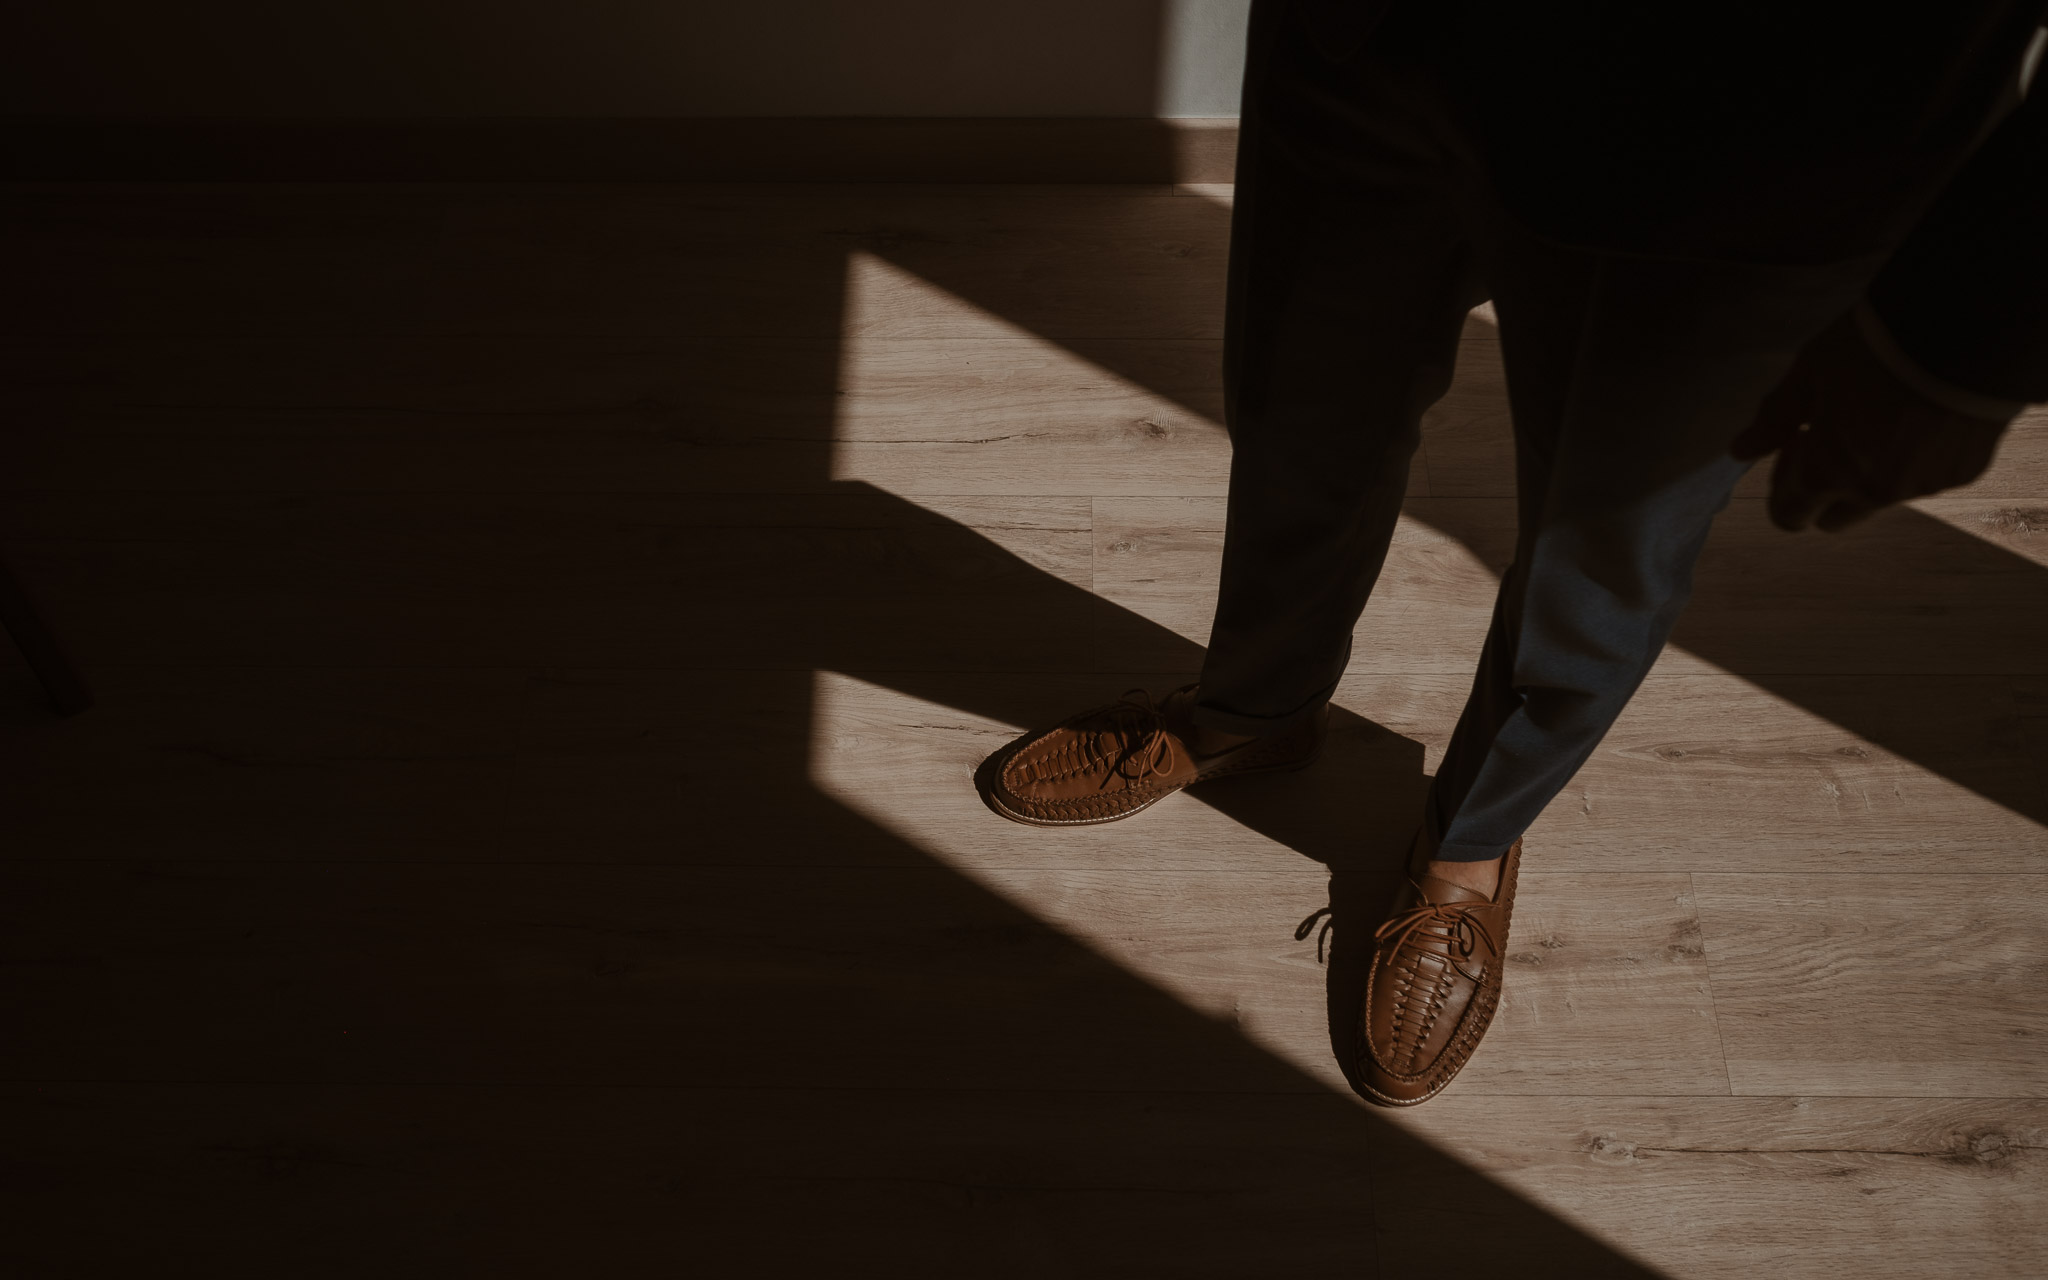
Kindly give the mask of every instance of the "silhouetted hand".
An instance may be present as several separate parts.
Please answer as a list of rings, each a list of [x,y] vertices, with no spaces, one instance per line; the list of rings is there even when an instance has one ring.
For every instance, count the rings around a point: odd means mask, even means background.
[[[1894,375],[1871,350],[1847,314],[1809,343],[1785,378],[1763,402],[1753,422],[1731,445],[1732,456],[1745,462],[1779,450],[1772,476],[1768,508],[1773,523],[1791,532],[1811,524],[1829,532],[1847,527],[1886,505],[1968,483],[1987,469],[2006,423],[1964,415],[1927,400]]]

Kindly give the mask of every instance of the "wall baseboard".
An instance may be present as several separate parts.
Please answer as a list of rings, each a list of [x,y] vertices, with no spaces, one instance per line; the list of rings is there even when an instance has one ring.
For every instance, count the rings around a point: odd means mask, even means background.
[[[1235,119],[1009,118],[766,118],[379,120],[91,119],[16,116],[0,119],[0,179],[12,181],[600,181],[1200,183],[1231,181],[1237,138]]]

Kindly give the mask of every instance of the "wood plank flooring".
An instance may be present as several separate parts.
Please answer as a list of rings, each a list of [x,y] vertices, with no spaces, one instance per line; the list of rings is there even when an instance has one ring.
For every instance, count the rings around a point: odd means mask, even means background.
[[[0,544],[82,662],[100,705],[54,721],[18,656],[0,646],[0,1082],[9,1274],[940,1276],[2038,1276],[2048,1267],[2048,413],[2023,419],[1984,480],[1834,539],[1770,530],[1753,475],[1712,539],[1691,613],[1624,720],[1532,832],[1501,1019],[1454,1089],[1409,1113],[1368,1109],[1343,1084],[1359,961],[1466,688],[1512,533],[1511,443],[1496,338],[1484,308],[1467,324],[1457,384],[1429,416],[1388,570],[1362,623],[1326,758],[1300,775],[1214,784],[1123,824],[1055,834],[1001,822],[973,794],[976,763],[1028,724],[1197,670],[1215,588],[1228,460],[1217,379],[1228,188],[442,186],[19,186],[5,192],[0,347]]]

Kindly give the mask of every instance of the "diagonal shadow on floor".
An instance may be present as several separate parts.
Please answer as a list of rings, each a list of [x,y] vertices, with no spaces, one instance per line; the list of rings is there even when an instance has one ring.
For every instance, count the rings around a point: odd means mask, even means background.
[[[67,561],[53,540],[26,548],[56,609],[88,624],[79,648],[157,679],[160,651],[247,656],[248,668],[541,669],[527,740],[543,749],[478,857],[450,836],[475,818],[417,762],[404,804],[372,791],[363,828],[412,840],[307,862],[287,850],[313,834],[290,803],[252,820],[246,802],[288,788],[298,757],[274,744],[172,738],[243,781],[190,801],[176,823],[106,817],[87,856],[14,861],[7,868],[5,1014],[18,1033],[4,1074],[33,1231],[12,1246],[23,1259],[75,1259],[82,1238],[112,1261],[183,1260],[193,1269],[360,1273],[395,1256],[529,1273],[593,1261],[608,1273],[741,1258],[755,1274],[801,1274],[828,1264],[894,1274],[1263,1274],[1283,1259],[1370,1274],[1643,1274],[1638,1264],[1319,1084],[796,778],[820,731],[810,672],[830,669],[1015,726],[1064,714],[1072,682],[1117,668],[1109,640],[1145,651],[1163,680],[1193,672],[1200,648],[997,546],[976,529],[866,485],[828,480],[839,357],[826,342],[782,347],[761,376],[809,415],[749,420],[744,403],[711,435],[780,459],[779,470],[655,509],[545,493],[501,508],[430,497],[430,531],[399,543],[304,532],[299,498],[253,503],[241,538],[274,538],[295,557],[271,605],[223,613],[236,543],[206,542],[174,566],[190,595],[96,596],[87,580],[122,543]],[[1198,797],[1247,829],[1330,866],[1338,917],[1327,1000],[1340,1061],[1359,951],[1423,782],[1421,746],[1347,713],[1330,758],[1304,776],[1212,786]],[[706,339],[705,384],[738,379],[720,326],[767,313],[806,333],[833,333],[844,311],[842,242],[763,283],[744,260],[691,269],[690,289],[649,286],[629,245],[614,276],[575,277],[532,321],[617,331],[644,301]],[[853,237],[1028,330],[1086,309],[1111,333],[1122,309],[1154,306],[1141,283],[1016,265],[967,270],[999,249],[940,223]],[[1942,724],[1827,703],[1825,679],[1783,677],[1786,695],[1939,772],[1948,758]],[[1929,520],[1919,563],[1968,596],[2037,580],[2034,567]],[[1854,540],[1787,540],[1811,565],[1798,643],[1875,663],[1824,607],[1829,582],[1861,555]],[[10,705],[10,760],[26,779],[129,711],[121,696],[70,726],[44,723],[25,692]],[[575,755],[574,736],[543,714],[549,700],[621,707],[619,737],[671,735],[669,756]],[[1764,631],[1733,609],[1690,623],[1695,652],[1742,662],[1789,642],[1781,612]],[[515,270],[548,246],[511,238],[509,265],[443,281],[442,310],[495,316],[485,278],[540,291]],[[2038,800],[2013,774],[1959,769],[1950,777],[2022,813]],[[1221,213],[1187,199],[1189,253],[1222,252]],[[360,441],[404,475],[413,441],[364,419]],[[220,318],[195,288],[162,291],[203,330]],[[1082,337],[1068,345],[1114,371],[1119,346]],[[1966,667],[2011,637],[1957,636]],[[82,312],[121,277],[76,278]],[[338,582],[338,608],[305,616],[300,601]],[[680,253],[697,231],[685,216],[660,232]],[[1454,530],[1485,556],[1499,553],[1487,530]],[[196,507],[213,503],[202,466],[188,480]],[[597,435],[577,447],[626,450],[633,440]],[[520,359],[572,361],[526,341]]]
[[[1673,643],[1909,761],[2034,821],[2048,826],[2048,793],[2037,770],[2016,757],[1969,749],[1977,729],[1929,708],[1860,698],[1829,675],[1897,673],[1903,635],[1916,654],[1940,665],[1911,668],[1969,674],[2040,673],[2039,654],[2048,648],[2048,569],[1915,510],[1900,507],[1843,536],[1787,536],[1774,545],[1768,599],[1750,582],[1752,565],[1733,554],[1726,539],[1711,541],[1700,565],[1695,601],[1675,633]],[[1078,277],[1056,292],[1026,264],[1006,272],[977,270],[950,248],[960,239],[929,229],[873,228],[860,246],[1028,332],[1071,331],[1075,315],[1093,317],[1100,332],[1115,333],[1120,287],[1113,279]],[[1065,339],[1062,346],[1099,366],[1205,417],[1216,413],[1216,397],[1156,379],[1156,370],[1120,342]],[[1473,504],[1431,503],[1418,513],[1500,570],[1511,551],[1512,534],[1471,522]],[[1189,200],[1179,209],[1173,232],[1187,251],[1219,258],[1227,252],[1229,208],[1211,200]],[[1867,614],[1831,608],[1829,598],[1871,597],[1870,582],[1895,583],[1899,607],[1888,627],[1871,627]],[[1490,492],[1512,493],[1512,474],[1504,465]],[[1121,227],[1105,229],[1105,236],[1131,235]]]
[[[5,864],[3,1014],[14,1033],[3,1080],[24,1221],[6,1251],[28,1271],[127,1267],[215,1274],[359,1275],[373,1269],[627,1274],[709,1266],[722,1275],[1240,1275],[1336,1268],[1349,1275],[1647,1276],[1636,1262],[1272,1056],[795,778],[818,733],[810,670],[842,670],[1015,725],[1063,712],[1027,676],[1099,672],[1098,635],[1135,635],[1187,672],[1200,649],[1000,549],[977,531],[860,484],[828,484],[831,421],[801,427],[788,480],[706,503],[654,547],[660,577],[592,591],[650,555],[643,528],[546,494],[506,517],[585,520],[565,559],[506,561],[517,525],[483,525],[406,562],[350,539],[317,542],[271,613],[226,617],[203,591],[176,609],[182,644],[314,669],[341,653],[389,670],[443,666],[451,633],[464,663],[482,672],[535,664],[532,635],[502,625],[504,601],[552,610],[547,667],[585,670],[629,706],[654,705],[667,676],[607,658],[639,630],[676,638],[695,717],[745,728],[729,742],[689,734],[675,767],[642,774],[605,765],[604,803],[546,770],[525,777],[488,860],[458,861],[446,835],[470,815],[415,788],[387,829],[424,832],[416,853],[296,860],[285,846],[311,835],[295,811],[247,820],[230,788],[179,819],[210,838],[202,852],[153,856],[179,837],[139,816],[87,851]],[[1353,958],[1422,783],[1420,746],[1346,713],[1329,762],[1286,793],[1247,779],[1203,793],[1227,817],[1333,867],[1339,951]],[[88,623],[81,654],[135,664],[143,683],[162,618],[121,620],[46,554],[41,575],[57,608]],[[120,695],[80,722],[48,724],[15,679],[8,758],[29,777],[128,712]],[[408,577],[423,594],[356,593],[312,632],[290,619],[304,582]],[[260,791],[286,785],[293,757],[204,740],[196,747]],[[841,314],[841,270],[828,263],[775,302],[823,325]],[[668,304],[715,324],[754,303],[738,270]],[[837,357],[823,348],[775,373],[830,405]],[[661,833],[671,854],[652,863],[605,847],[621,824]],[[514,596],[461,593],[507,567],[531,579]],[[287,500],[252,517],[276,539],[294,539]],[[211,545],[186,570],[215,582],[229,553]],[[1343,1049],[1344,968],[1331,997]],[[114,271],[74,287],[119,292]]]

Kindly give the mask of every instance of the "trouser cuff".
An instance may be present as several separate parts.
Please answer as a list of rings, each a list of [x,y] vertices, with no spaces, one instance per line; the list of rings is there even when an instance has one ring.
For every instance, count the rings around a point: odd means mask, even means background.
[[[1334,681],[1297,708],[1278,716],[1260,716],[1246,715],[1211,705],[1199,690],[1190,717],[1196,725],[1223,732],[1258,737],[1273,736],[1301,726],[1321,714],[1333,695],[1336,685]]]
[[[1502,857],[1513,844],[1514,838],[1503,843],[1475,842],[1457,832],[1455,817],[1447,822],[1441,814],[1434,780],[1426,802],[1423,824],[1417,839],[1422,848],[1420,861],[1478,862],[1489,861]]]
[[[1294,683],[1284,677],[1293,664],[1267,661],[1254,664],[1261,675],[1250,681],[1215,678],[1218,667],[1214,643],[1205,663],[1191,718],[1199,726],[1223,732],[1258,737],[1270,736],[1294,729],[1318,716],[1330,702],[1350,660],[1352,639],[1346,635],[1341,659],[1328,682],[1292,709],[1275,715],[1249,715],[1221,704],[1225,701],[1269,706],[1275,699],[1263,695],[1260,684],[1270,686]],[[1221,700],[1215,694],[1219,688],[1224,692]]]
[[[1513,844],[1513,840],[1501,845],[1487,844],[1483,845],[1464,843],[1444,843],[1437,846],[1435,860],[1454,862],[1479,862],[1493,860],[1503,856]]]

